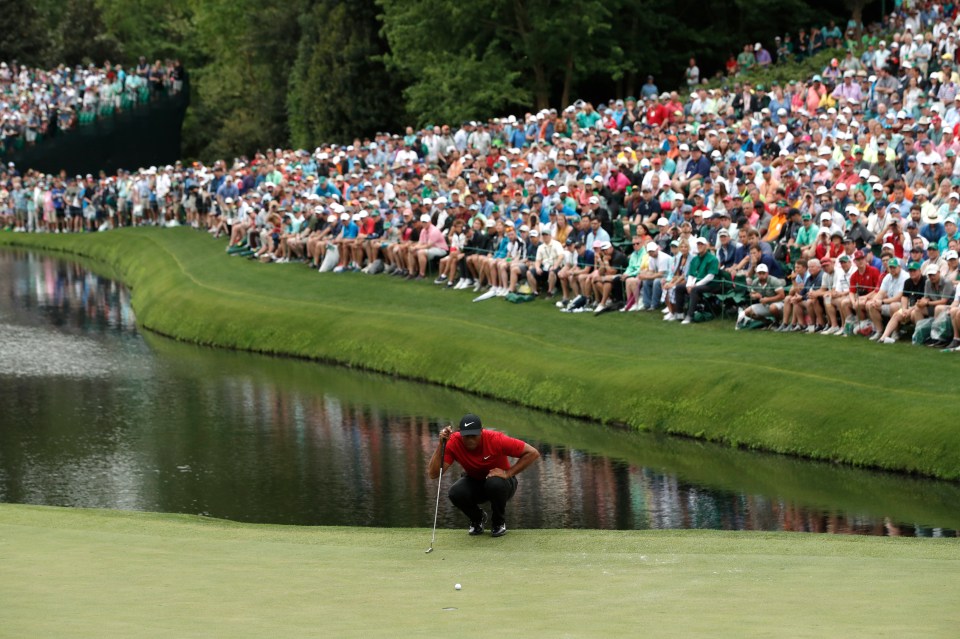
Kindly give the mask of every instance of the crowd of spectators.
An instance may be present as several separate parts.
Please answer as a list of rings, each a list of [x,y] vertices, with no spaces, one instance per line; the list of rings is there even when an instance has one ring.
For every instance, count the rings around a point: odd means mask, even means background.
[[[581,99],[567,107],[452,126],[440,125],[304,150],[271,150],[231,162],[180,164],[95,176],[18,174],[14,166],[4,173],[0,207],[6,223],[21,231],[74,232],[126,225],[187,225],[230,238],[226,253],[266,262],[298,262],[323,273],[355,271],[421,280],[429,276],[438,287],[473,291],[473,301],[550,299],[563,312],[662,312],[664,320],[690,324],[729,310],[737,314],[737,327],[852,336],[890,343],[913,330],[913,341],[960,347],[960,294],[957,290],[960,200],[960,76],[954,59],[960,23],[954,4],[932,2],[895,12],[881,29],[841,32],[832,24],[800,36],[794,49],[781,42],[774,48],[795,56],[815,53],[818,46],[839,46],[826,69],[814,76],[764,88],[740,74],[721,87],[704,85],[688,71],[688,95],[659,91],[650,77],[637,98],[614,99],[598,107]],[[743,53],[733,73],[766,61],[754,45]]]
[[[33,68],[14,61],[0,63],[0,154],[35,143],[60,131],[64,131],[148,101],[151,96],[164,92],[175,94],[183,89],[184,71],[179,61],[175,60],[149,62],[142,56],[134,67],[127,69],[122,65],[107,61],[99,68],[93,64],[70,67],[62,64],[51,70]]]

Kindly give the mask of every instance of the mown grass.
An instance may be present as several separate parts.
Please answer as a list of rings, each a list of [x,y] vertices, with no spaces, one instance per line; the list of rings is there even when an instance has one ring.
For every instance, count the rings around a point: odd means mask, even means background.
[[[188,229],[127,229],[99,235],[1,235],[0,243],[84,255],[107,265],[131,286],[138,320],[144,327],[178,339],[222,347],[318,359],[444,385],[540,409],[607,422],[621,422],[643,430],[676,434],[794,455],[955,479],[960,478],[960,436],[953,413],[952,382],[960,371],[959,358],[904,344],[879,346],[865,340],[802,335],[734,332],[729,321],[690,326],[662,322],[658,314],[565,315],[543,301],[517,306],[498,300],[472,304],[470,293],[438,290],[433,285],[358,274],[320,275],[299,265],[263,265],[223,255],[223,243]]]
[[[424,553],[431,537],[428,529],[318,528],[239,524],[190,516],[0,505],[0,537],[5,559],[0,585],[0,635],[15,637],[261,637],[328,636],[333,637],[480,636],[509,630],[533,637],[634,636],[639,630],[654,637],[835,636],[953,636],[959,622],[960,568],[956,541],[763,533],[721,533],[706,531],[513,531],[502,539],[468,537],[463,531],[439,531],[433,554]]]

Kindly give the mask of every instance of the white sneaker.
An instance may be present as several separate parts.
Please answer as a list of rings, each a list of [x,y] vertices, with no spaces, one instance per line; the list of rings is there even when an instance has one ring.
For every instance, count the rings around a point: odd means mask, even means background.
[[[333,269],[333,273],[342,273],[344,269],[344,267],[340,266],[338,266]]]
[[[661,311],[661,313],[665,315],[670,313],[669,309],[666,307],[664,307]]]
[[[871,341],[878,341],[880,338],[881,334],[878,332],[874,332],[868,339]]]
[[[479,280],[474,284],[473,289],[474,292],[479,292],[481,285],[480,281]]]
[[[693,323],[692,322],[692,320],[690,318],[686,317],[682,320],[681,324],[685,325]]]
[[[896,343],[896,339],[892,337],[886,337],[879,339],[880,343],[887,344],[892,344]]]
[[[642,311],[651,310],[641,304],[636,304],[630,309],[630,312],[638,312]]]
[[[674,314],[668,311],[664,316],[663,319],[665,321],[673,321],[675,318]]]
[[[506,297],[510,292],[510,290],[506,287],[502,287],[497,294],[498,297]]]
[[[742,323],[746,315],[746,311],[743,309],[739,309],[738,312],[737,323],[738,325]]]
[[[816,326],[812,324],[810,326],[809,324],[805,330],[809,335],[815,332],[816,332]]]

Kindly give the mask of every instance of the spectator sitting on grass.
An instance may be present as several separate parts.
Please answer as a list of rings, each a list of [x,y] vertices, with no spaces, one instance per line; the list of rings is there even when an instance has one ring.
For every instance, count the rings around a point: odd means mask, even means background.
[[[715,280],[719,272],[719,265],[716,257],[709,249],[709,243],[705,238],[701,237],[696,239],[698,254],[691,258],[685,285],[676,287],[676,304],[679,309],[686,309],[681,324],[690,324],[704,295],[715,291],[719,285]]]
[[[749,297],[753,303],[741,312],[743,313],[738,317],[737,328],[741,327],[749,320],[758,320],[774,324],[779,323],[783,307],[783,301],[785,297],[784,280],[770,276],[768,266],[762,263],[755,266],[755,275],[748,282],[750,290]]]
[[[843,308],[845,318],[855,311],[857,320],[862,321],[866,318],[866,307],[871,297],[878,290],[881,278],[879,269],[868,262],[866,255],[863,251],[857,250],[853,256],[855,268],[850,278],[850,291],[847,305]]]
[[[553,298],[556,293],[557,275],[563,262],[564,250],[560,242],[553,238],[551,228],[546,228],[541,233],[541,241],[537,247],[534,262],[527,272],[527,280],[534,295],[538,295],[540,289],[543,285],[547,285],[547,298]]]
[[[597,262],[596,276],[594,280],[594,299],[599,300],[594,313],[598,314],[608,310],[615,310],[623,305],[623,289],[621,278],[628,264],[628,260],[624,253],[615,248],[608,240],[600,243],[599,250],[600,257]]]
[[[882,334],[878,341],[885,344],[891,344],[897,341],[901,327],[914,324],[929,316],[933,317],[933,308],[921,308],[918,304],[923,297],[926,286],[926,278],[921,269],[920,262],[912,262],[907,265],[908,277],[904,284],[900,309],[893,313]],[[939,279],[939,271],[933,266],[930,272],[936,272]]]
[[[826,257],[822,260],[811,260],[808,264],[812,276],[808,279],[807,296],[803,304],[805,315],[812,320],[807,326],[807,332],[823,332],[828,328],[825,316],[826,312],[825,307],[828,300],[832,300],[832,295],[835,279],[835,267],[833,258]],[[814,273],[816,262],[821,265],[819,286],[816,282]]]
[[[890,257],[886,264],[888,272],[884,276],[877,290],[870,295],[864,306],[875,328],[875,332],[871,335],[870,340],[875,341],[879,340],[881,336],[885,318],[889,318],[900,309],[904,285],[908,277],[901,267],[899,259],[895,257]]]

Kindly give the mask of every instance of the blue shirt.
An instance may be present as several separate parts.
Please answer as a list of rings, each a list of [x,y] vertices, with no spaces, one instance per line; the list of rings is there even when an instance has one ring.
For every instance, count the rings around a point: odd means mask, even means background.
[[[347,225],[343,227],[343,233],[342,237],[345,239],[353,239],[357,237],[359,232],[359,229],[356,223],[351,220]]]

